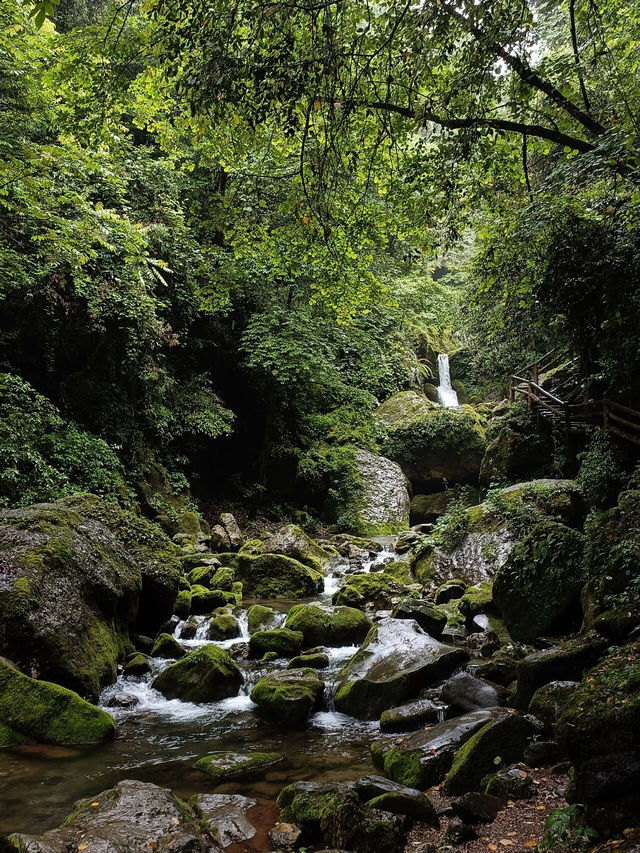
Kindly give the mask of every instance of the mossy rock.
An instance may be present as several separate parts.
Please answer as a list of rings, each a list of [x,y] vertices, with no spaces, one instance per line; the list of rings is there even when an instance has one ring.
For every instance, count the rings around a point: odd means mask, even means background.
[[[479,486],[486,487],[497,484],[505,484],[532,477],[550,463],[553,450],[550,441],[545,439],[540,432],[531,427],[525,432],[517,431],[505,424],[488,445],[480,467]]]
[[[164,669],[154,680],[152,686],[166,697],[171,699],[176,698],[186,702],[203,703],[213,702],[236,695],[243,680],[241,672],[237,665],[225,651],[214,645],[209,645],[188,654],[180,660]]]
[[[451,503],[458,498],[458,494],[454,489],[438,492],[431,494],[419,494],[414,496],[411,501],[410,510],[410,518],[412,525],[428,523],[435,523],[440,516],[444,515]]]
[[[0,722],[0,748],[5,747],[9,747],[33,743],[32,739],[13,730],[2,722]],[[0,851],[2,851],[2,847],[0,845]],[[7,849],[12,850],[12,848]]]
[[[294,631],[287,628],[278,628],[273,630],[255,632],[250,638],[249,647],[250,657],[259,658],[268,652],[275,652],[279,657],[290,658],[299,655],[304,643],[304,635],[299,631]]]
[[[161,633],[158,637],[155,642],[151,652],[151,657],[177,660],[185,656],[186,652],[179,642],[171,635],[165,633]]]
[[[125,664],[123,668],[123,675],[128,676],[141,676],[147,674],[152,670],[148,658],[145,654],[139,653],[132,656]]]
[[[81,698],[76,693],[58,685],[28,677],[7,661],[0,659],[0,724],[7,729],[25,738],[48,744],[81,744],[100,743],[113,739],[115,732],[115,723],[110,715]]]
[[[260,679],[251,691],[250,697],[264,715],[282,725],[297,725],[306,721],[309,715],[320,699],[324,690],[324,684],[313,669],[295,669],[273,673]]]
[[[291,659],[287,665],[287,669],[298,669],[302,668],[323,669],[327,668],[330,664],[329,656],[325,653],[317,652],[319,653],[311,653],[298,656]]]
[[[497,797],[505,801],[532,799],[537,793],[537,789],[532,778],[518,766],[487,776],[482,782],[482,786],[486,794]]]
[[[243,583],[243,591],[245,596],[257,598],[280,598],[295,599],[314,595],[324,589],[324,575],[320,571],[311,568],[292,558],[279,554],[268,554],[252,555],[244,553],[227,553],[219,555],[220,559],[235,570],[235,577]]]
[[[221,613],[212,617],[208,623],[208,638],[212,640],[223,640],[232,639],[238,637],[240,632],[238,621],[230,613]]]
[[[247,779],[263,776],[267,771],[277,764],[283,761],[283,756],[278,753],[265,753],[259,752],[245,753],[219,752],[203,757],[194,764],[194,768],[203,772],[216,781]]]
[[[490,614],[496,611],[493,602],[493,585],[492,581],[485,581],[466,589],[459,602],[459,610],[468,621],[477,615],[482,614]]]
[[[215,565],[201,565],[190,570],[187,576],[187,580],[191,586],[197,585],[211,588],[211,580],[216,575],[219,570],[219,566]]]
[[[467,588],[467,584],[459,579],[453,578],[446,581],[438,587],[434,596],[434,600],[436,604],[446,603],[452,600],[462,598]]]
[[[493,598],[513,639],[528,643],[539,637],[558,631],[565,633],[581,618],[579,602],[580,592],[587,578],[583,559],[584,539],[582,534],[558,522],[548,520],[535,525],[529,534],[512,549],[505,563],[497,572],[493,586]]]
[[[443,707],[437,705],[429,699],[422,699],[385,710],[380,717],[380,731],[393,733],[409,731],[428,724],[437,722]]]
[[[300,631],[303,635],[305,646],[312,646],[321,645],[328,646],[338,646],[360,644],[366,636],[372,624],[370,619],[360,610],[344,606],[330,606],[315,604],[299,605],[290,608],[284,627],[294,631]]]
[[[371,808],[396,814],[406,815],[416,820],[431,826],[439,826],[439,820],[435,807],[429,798],[423,794],[419,797],[399,791],[387,791],[368,801],[367,805]]]
[[[286,524],[273,533],[267,535],[259,545],[258,553],[267,554],[280,554],[291,558],[315,570],[321,571],[327,568],[334,558],[334,553],[322,547],[312,539],[298,526],[294,524]]]
[[[203,586],[193,584],[191,592],[191,612],[200,615],[209,613],[216,608],[230,604],[235,604],[236,600],[232,593],[216,589],[209,589]]]
[[[428,602],[411,598],[401,600],[392,611],[392,617],[400,619],[412,619],[416,621],[421,628],[431,636],[437,639],[441,637],[447,623],[447,613],[441,608]]]
[[[448,795],[459,795],[474,790],[480,790],[483,777],[495,770],[497,766],[514,763],[522,759],[527,743],[537,730],[531,721],[517,714],[511,714],[490,722],[476,733],[460,748],[446,777],[444,789]]]
[[[387,608],[393,606],[399,597],[418,597],[418,593],[406,585],[383,573],[372,573],[347,576],[345,583],[333,596],[332,601],[334,605],[343,605],[349,607],[361,609],[368,605],[372,605],[377,608]]]
[[[181,619],[186,619],[189,615],[191,611],[191,599],[192,597],[191,588],[179,590],[174,607],[175,614]]]
[[[258,631],[272,629],[276,624],[280,615],[277,611],[272,608],[257,604],[251,606],[247,612],[248,628],[250,635]]]
[[[235,573],[233,569],[229,567],[223,566],[217,570],[215,574],[211,577],[210,586],[211,588],[231,592],[235,579]]]
[[[547,730],[552,730],[575,691],[579,688],[579,681],[554,681],[539,688],[535,692],[529,704],[529,712],[543,723]]]

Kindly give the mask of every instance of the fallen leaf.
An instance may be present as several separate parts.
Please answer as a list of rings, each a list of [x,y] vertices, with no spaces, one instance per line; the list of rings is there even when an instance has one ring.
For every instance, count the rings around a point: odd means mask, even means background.
[[[544,810],[547,808],[543,805],[541,805],[536,807],[537,810]]]
[[[101,804],[97,801],[95,801],[91,803],[91,807],[96,807],[100,805]]]
[[[80,851],[87,850],[89,846],[88,844],[80,844],[82,845],[78,845],[77,850]]]
[[[179,824],[179,820],[175,817],[172,818],[172,823],[176,825],[178,825]]]
[[[533,848],[537,846],[537,842],[535,839],[531,838],[524,842],[524,847],[529,848]]]
[[[501,845],[506,846],[512,846],[514,842],[512,840],[506,839],[501,839],[500,842]]]
[[[498,850],[498,846],[495,844],[489,844],[488,847],[488,849],[493,851]]]

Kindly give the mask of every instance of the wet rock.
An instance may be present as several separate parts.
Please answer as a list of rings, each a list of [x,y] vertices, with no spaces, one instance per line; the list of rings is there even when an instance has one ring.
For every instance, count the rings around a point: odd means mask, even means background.
[[[380,730],[384,732],[402,732],[409,731],[428,723],[435,723],[443,712],[443,706],[428,699],[421,699],[407,704],[391,708],[383,712],[380,718]]]
[[[223,561],[234,569],[236,580],[243,582],[243,592],[245,596],[270,599],[278,598],[295,599],[314,595],[324,588],[324,576],[322,572],[289,557],[279,554],[251,554],[242,552],[219,555]]]
[[[36,837],[19,834],[14,837],[19,845],[18,849],[35,853],[65,853],[70,850],[100,851],[100,853],[149,853],[151,844],[157,853],[220,853],[220,848],[209,840],[199,825],[198,817],[191,807],[177,798],[169,791],[149,783],[126,780],[119,783],[113,788],[76,804],[73,812],[60,828]]]
[[[505,802],[502,798],[485,793],[475,792],[469,792],[451,801],[451,806],[454,813],[464,822],[474,824],[480,822],[489,823],[494,821],[499,811],[504,808]]]
[[[194,616],[190,616],[181,627],[180,632],[180,638],[187,640],[195,638],[199,625],[199,620]]]
[[[189,800],[189,804],[204,823],[216,842],[223,848],[248,840],[256,834],[256,830],[247,816],[247,811],[256,805],[256,801],[244,796],[231,794],[197,794]]]
[[[394,548],[396,554],[405,554],[423,538],[425,534],[420,529],[411,528],[410,530],[401,532],[397,537]]]
[[[5,734],[0,733],[0,740],[12,739],[15,743],[26,738],[47,744],[82,744],[99,743],[113,739],[115,732],[115,723],[110,715],[81,698],[75,693],[61,686],[31,678],[20,672],[12,663],[0,658],[0,727]]]
[[[367,801],[369,807],[395,814],[404,815],[432,826],[439,826],[439,820],[435,808],[429,798],[420,792],[411,789],[396,791],[387,791]]]
[[[230,544],[233,549],[237,549],[242,545],[243,539],[239,526],[233,514],[224,512],[220,516],[220,521],[229,539]]]
[[[333,596],[332,601],[334,605],[344,605],[355,608],[364,608],[371,605],[376,609],[393,608],[399,599],[409,597],[418,597],[418,593],[411,590],[407,584],[382,572],[377,573],[349,575],[343,585]]]
[[[293,631],[287,628],[278,628],[266,631],[258,631],[251,636],[249,643],[250,656],[254,658],[262,657],[266,652],[275,652],[279,657],[290,658],[299,655],[304,642],[304,635],[299,631]]]
[[[313,669],[277,671],[260,679],[251,691],[251,699],[264,715],[283,725],[295,725],[304,723],[324,692],[324,684]]]
[[[268,833],[269,840],[274,847],[278,849],[294,849],[299,841],[302,834],[302,830],[294,824],[288,823],[282,823],[278,822]]]
[[[242,675],[237,665],[225,651],[214,645],[209,645],[188,654],[180,660],[164,669],[155,679],[152,686],[167,698],[178,698],[185,702],[204,703],[213,702],[236,695],[243,680]]]
[[[256,752],[248,753],[218,752],[201,758],[194,764],[194,768],[204,772],[210,777],[217,781],[253,778],[261,778],[270,768],[283,761],[283,756],[278,753],[266,753]]]
[[[235,598],[232,593],[216,589],[212,589],[199,585],[193,585],[191,591],[191,609],[192,613],[199,615],[207,614],[216,608],[224,606],[228,604],[235,604]]]
[[[456,846],[469,841],[475,840],[478,836],[473,827],[463,822],[458,818],[454,818],[449,824],[443,836],[442,840],[445,845],[450,844]]]
[[[238,621],[229,613],[224,612],[216,615],[209,620],[207,628],[208,639],[215,640],[221,640],[232,639],[238,637],[240,633]]]
[[[439,724],[428,730],[423,730],[410,734],[396,742],[375,742],[370,746],[374,762],[391,779],[409,787],[424,790],[440,782],[451,766],[455,753],[474,734],[491,720],[508,714],[504,709],[481,709]]]
[[[330,660],[328,654],[320,652],[319,653],[305,654],[291,659],[287,665],[287,669],[298,669],[303,668],[322,669],[327,668],[330,664]]]
[[[554,681],[539,688],[534,694],[529,705],[529,712],[543,722],[547,730],[552,730],[573,694],[581,685],[576,681]]]
[[[476,677],[468,672],[462,671],[451,677],[443,684],[441,691],[441,697],[444,702],[464,712],[484,708],[505,705],[509,694],[505,688]]]
[[[362,494],[358,503],[358,520],[355,525],[356,529],[370,535],[396,532],[409,527],[410,500],[408,484],[401,467],[395,462],[383,456],[377,455],[363,449],[357,449],[355,462],[362,484]]]
[[[156,640],[151,653],[151,657],[176,660],[184,657],[186,653],[184,649],[176,639],[171,634],[163,633]]]
[[[441,515],[445,513],[451,502],[457,499],[458,493],[453,490],[448,490],[431,494],[421,494],[415,495],[411,501],[410,510],[411,523],[414,525],[431,524],[435,523]]]
[[[527,765],[531,767],[537,768],[549,766],[557,764],[563,759],[564,755],[557,742],[550,740],[545,740],[541,741],[533,741],[527,747],[524,754],[524,760]]]
[[[465,650],[444,645],[428,635],[412,620],[388,618],[382,620],[372,627],[364,643],[343,669],[335,699],[336,707],[343,712],[365,719],[372,719],[398,702],[416,697],[421,689],[444,677],[469,658]]]
[[[614,650],[588,673],[578,689],[570,697],[555,728],[556,739],[568,756],[574,767],[573,778],[566,795],[571,803],[579,802],[586,805],[589,824],[602,833],[610,833],[620,828],[633,825],[640,810],[640,680],[640,639],[632,643]]]
[[[476,665],[474,671],[478,677],[494,683],[499,684],[504,687],[508,687],[516,679],[516,661],[510,662],[493,660]]]
[[[123,668],[123,675],[128,676],[139,676],[147,674],[151,671],[151,666],[146,655],[139,653],[130,657],[124,665]]]
[[[441,637],[447,622],[447,616],[445,612],[439,608],[427,602],[413,599],[403,599],[394,609],[392,613],[393,617],[399,619],[414,619],[422,629],[433,637],[437,639]]]
[[[247,611],[248,628],[250,635],[261,630],[268,630],[277,626],[280,615],[277,611],[272,608],[258,604],[250,606]]]
[[[496,574],[493,587],[493,597],[514,640],[529,642],[558,630],[566,632],[574,623],[579,627],[581,616],[580,593],[587,579],[583,556],[584,537],[580,532],[550,519],[538,523],[510,553],[506,561]]]
[[[490,776],[487,780],[483,780],[486,793],[505,800],[530,799],[536,795],[536,787],[531,777],[521,767],[512,767]]]
[[[502,765],[521,760],[528,741],[538,731],[530,720],[514,713],[490,721],[467,741],[458,752],[446,777],[444,788],[447,794],[456,795],[479,789],[483,777]]]
[[[0,654],[5,654],[40,678],[62,684],[97,702],[101,687],[116,680],[116,662],[131,650],[129,634],[136,624],[142,634],[154,629],[171,615],[178,587],[179,569],[176,546],[154,525],[92,495],[78,495],[51,503],[0,511],[0,559],[3,565],[0,586],[0,623],[4,626],[0,641]]]
[[[305,645],[310,646],[322,645],[327,646],[341,646],[359,644],[363,641],[371,627],[371,621],[361,610],[344,606],[331,606],[316,604],[298,605],[291,608],[287,616],[285,627],[293,631],[302,632]]]
[[[189,589],[181,589],[178,593],[174,607],[175,614],[181,619],[186,619],[189,615],[191,611],[191,601],[192,595],[190,587]]]
[[[495,609],[493,601],[493,584],[490,580],[486,580],[467,588],[460,599],[459,608],[461,613],[468,621],[480,614],[493,613]]]
[[[436,604],[446,603],[452,600],[461,598],[465,593],[467,586],[464,582],[456,579],[452,579],[440,585],[436,591],[434,598]]]
[[[514,706],[523,710],[527,708],[536,690],[542,686],[553,681],[564,680],[579,680],[585,670],[593,666],[602,655],[608,646],[608,641],[594,634],[589,634],[551,648],[529,654],[517,663],[517,688],[513,700]]]

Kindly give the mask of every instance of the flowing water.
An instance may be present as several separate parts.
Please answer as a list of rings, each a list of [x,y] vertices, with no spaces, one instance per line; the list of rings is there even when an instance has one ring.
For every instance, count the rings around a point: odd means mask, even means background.
[[[263,826],[272,826],[278,810],[273,801],[285,783],[299,779],[322,781],[350,779],[373,770],[368,746],[379,730],[378,722],[361,721],[334,711],[332,701],[340,669],[356,650],[355,646],[328,649],[331,665],[320,673],[326,684],[324,706],[310,717],[307,727],[297,730],[282,728],[260,719],[249,696],[252,686],[265,671],[284,668],[288,662],[280,659],[265,666],[245,658],[239,653],[249,637],[246,612],[252,601],[247,601],[234,612],[240,627],[240,637],[215,643],[237,655],[245,680],[238,696],[207,705],[168,700],[150,686],[155,675],[173,661],[152,659],[152,673],[142,677],[118,677],[117,682],[104,690],[100,702],[116,718],[117,734],[114,743],[94,748],[32,746],[0,750],[0,833],[19,832],[39,833],[56,826],[68,815],[76,799],[93,796],[125,778],[154,782],[186,797],[198,792],[235,792],[253,796],[264,813]],[[280,751],[286,759],[258,782],[219,784],[192,768],[196,759],[216,751],[253,751]],[[309,601],[328,603],[352,567],[341,564],[325,580],[325,591]],[[199,625],[193,640],[179,640],[189,650],[215,641],[206,639],[207,617],[198,617]],[[361,572],[375,571],[394,555],[387,547],[359,566]],[[260,601],[281,612],[280,625],[294,601]],[[265,833],[259,833],[244,849],[260,849]],[[183,622],[174,631],[179,638]]]
[[[437,389],[439,402],[444,406],[450,408],[457,408],[459,403],[456,391],[451,387],[449,360],[448,354],[438,354],[438,365],[439,385]]]

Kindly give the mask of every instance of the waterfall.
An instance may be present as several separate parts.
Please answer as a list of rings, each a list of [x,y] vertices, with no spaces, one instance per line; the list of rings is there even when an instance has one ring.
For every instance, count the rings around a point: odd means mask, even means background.
[[[449,358],[447,354],[438,354],[438,371],[439,375],[438,398],[441,405],[451,408],[458,407],[458,398],[456,392],[452,388],[450,379]]]

